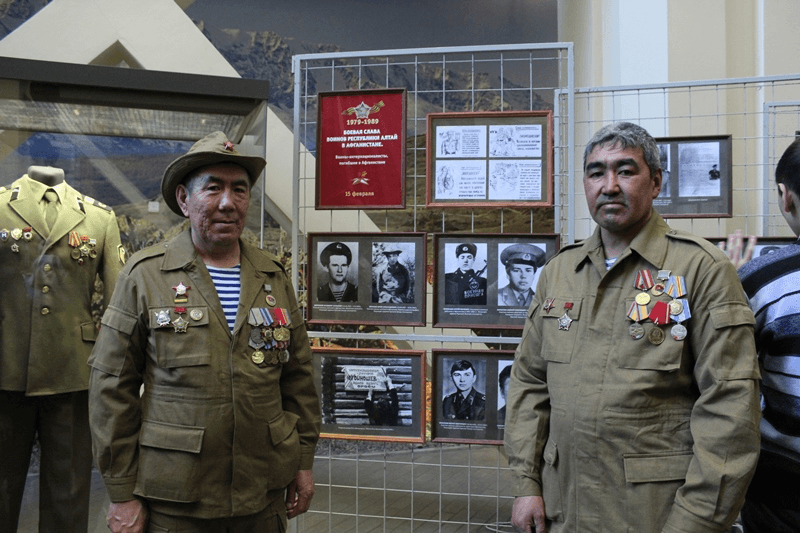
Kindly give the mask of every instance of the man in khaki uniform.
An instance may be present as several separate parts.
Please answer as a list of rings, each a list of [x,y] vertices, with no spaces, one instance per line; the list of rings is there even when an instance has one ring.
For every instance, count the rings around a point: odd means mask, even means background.
[[[132,255],[120,277],[91,358],[90,411],[94,456],[110,497],[109,527],[114,532],[169,531],[262,533],[284,531],[287,519],[306,511],[314,491],[311,470],[321,421],[319,402],[312,376],[310,344],[291,283],[276,257],[240,240],[252,188],[266,164],[262,157],[242,155],[222,132],[213,132],[193,145],[191,149],[168,166],[161,185],[166,204],[176,213],[189,218],[190,228],[170,240]]]
[[[516,479],[512,522],[520,531],[674,533],[727,532],[738,514],[755,467],[759,448],[758,368],[753,335],[754,318],[732,265],[723,253],[703,239],[670,228],[651,207],[662,183],[659,155],[654,139],[641,127],[624,122],[600,129],[587,145],[584,157],[584,186],[590,213],[599,227],[588,240],[564,247],[543,269],[513,365],[508,393],[505,445]]]
[[[63,169],[33,166],[8,188],[0,188],[0,452],[0,531],[16,531],[32,446],[37,433],[40,446],[39,530],[43,532],[87,532],[91,477],[91,462],[87,391],[89,380],[87,361],[98,332],[92,313],[92,298],[98,273],[104,281],[104,303],[108,302],[122,264],[120,236],[115,216],[111,209],[81,194],[65,182]]]

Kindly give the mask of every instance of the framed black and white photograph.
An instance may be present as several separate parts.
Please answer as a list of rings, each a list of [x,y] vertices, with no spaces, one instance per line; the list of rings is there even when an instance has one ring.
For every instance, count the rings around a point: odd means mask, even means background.
[[[504,112],[429,113],[427,117],[427,183],[426,206],[431,207],[500,207],[507,206],[528,207],[553,205],[553,164],[552,111],[508,111]]]
[[[425,288],[426,238],[425,233],[311,233],[308,240],[308,323],[370,324],[375,325],[425,325]]]
[[[522,329],[527,310],[531,304],[541,270],[547,260],[558,251],[560,237],[556,234],[435,234],[433,244],[435,252],[434,281],[434,304],[433,327],[449,327],[507,329]]]
[[[432,376],[433,390],[431,431],[433,441],[469,443],[502,444],[506,411],[505,407],[508,384],[514,352],[503,350],[432,350]]]
[[[313,348],[315,381],[321,398],[322,416],[321,438],[333,438],[395,442],[425,443],[426,386],[425,381],[425,351]]]
[[[665,218],[728,217],[732,216],[732,148],[731,135],[724,136],[690,137],[673,137],[656,139],[659,151],[662,170],[662,189],[653,202],[655,209]]]

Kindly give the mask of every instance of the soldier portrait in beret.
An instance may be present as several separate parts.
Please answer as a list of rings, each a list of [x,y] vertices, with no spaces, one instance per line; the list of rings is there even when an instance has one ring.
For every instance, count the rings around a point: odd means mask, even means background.
[[[317,300],[323,302],[358,302],[358,292],[357,283],[353,280],[357,280],[357,264],[351,268],[354,252],[357,259],[357,243],[332,242],[323,247],[319,259],[324,275],[320,277],[324,280],[317,288]]]
[[[508,280],[508,284],[498,290],[498,306],[530,307],[534,293],[535,274],[545,263],[545,251],[532,244],[524,243],[517,244],[500,244],[498,248],[500,265],[505,269]]]
[[[453,271],[445,274],[445,305],[487,305],[487,280],[483,275],[486,270],[486,260],[483,260],[477,271],[474,269],[477,256],[486,257],[485,250],[486,244],[461,243],[456,245],[454,251],[450,252],[451,247],[446,244],[446,266],[451,264],[455,258],[455,267]]]

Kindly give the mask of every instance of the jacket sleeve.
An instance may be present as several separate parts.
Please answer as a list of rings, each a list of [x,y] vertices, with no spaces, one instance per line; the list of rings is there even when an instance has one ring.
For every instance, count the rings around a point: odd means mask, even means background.
[[[120,272],[124,265],[123,258],[119,253],[122,247],[120,233],[116,217],[111,210],[105,229],[103,257],[103,269],[102,273],[104,285],[104,299],[103,303],[107,307],[110,302],[112,293],[117,281]]]
[[[113,294],[111,302],[103,316],[101,330],[89,361],[91,368],[89,391],[89,412],[93,452],[95,463],[102,476],[112,503],[132,500],[138,472],[138,442],[141,425],[140,389],[144,367],[144,340],[136,312],[137,290],[132,280],[123,272],[120,276]]]
[[[301,449],[300,470],[311,470],[313,466],[315,451],[321,428],[321,413],[319,396],[314,381],[312,367],[312,354],[305,324],[296,302],[293,297],[291,315],[292,320],[291,343],[289,350],[291,355],[289,362],[283,365],[281,376],[281,389],[283,409],[294,413],[299,416],[297,426]],[[285,276],[283,281],[288,285],[287,294],[294,295],[293,288]]]
[[[700,393],[691,413],[691,430],[694,442],[694,455],[689,465],[684,484],[677,492],[670,515],[663,529],[664,533],[726,531],[734,521],[744,501],[746,491],[756,466],[760,445],[759,373],[755,348],[753,327],[755,322],[732,264],[728,261],[717,260],[696,283],[697,287],[690,288],[693,297],[691,345],[695,359],[694,377]]]
[[[547,267],[541,274],[533,301],[528,313],[520,343],[517,348],[509,382],[504,435],[504,442],[509,464],[513,471],[515,479],[513,494],[519,496],[542,496],[541,465],[543,451],[549,435],[550,400],[546,382],[546,362],[541,355],[541,333],[542,321],[540,315],[541,306],[540,295],[545,294]]]

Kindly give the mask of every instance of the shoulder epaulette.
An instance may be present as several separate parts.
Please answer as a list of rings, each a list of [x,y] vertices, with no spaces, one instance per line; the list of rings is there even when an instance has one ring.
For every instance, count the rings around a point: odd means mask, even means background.
[[[101,202],[89,196],[83,196],[82,201],[87,204],[92,205],[112,213],[112,208]],[[78,197],[79,203],[81,203],[81,199],[82,198]],[[81,205],[82,211],[83,209]]]
[[[727,260],[727,258],[724,254],[717,246],[706,239],[685,231],[672,229],[664,235],[669,238],[698,245],[698,246],[711,255],[718,259],[718,254],[722,254]]]
[[[126,267],[129,271],[142,261],[151,258],[160,256],[165,254],[168,247],[168,242],[162,242],[137,251],[126,261]]]

